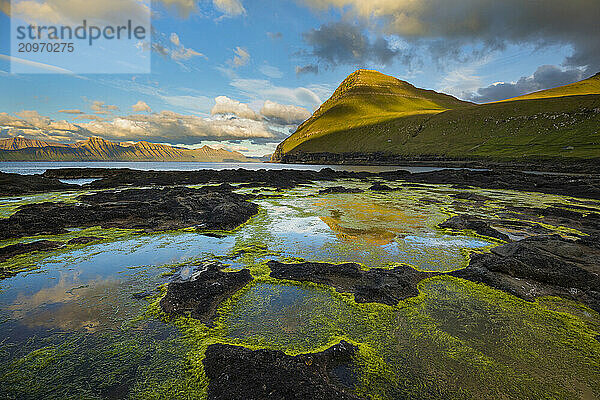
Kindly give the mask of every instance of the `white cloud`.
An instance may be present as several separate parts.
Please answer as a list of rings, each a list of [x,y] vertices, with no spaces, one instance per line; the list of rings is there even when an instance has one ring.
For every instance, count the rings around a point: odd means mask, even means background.
[[[90,108],[95,114],[108,115],[114,113],[114,112],[119,110],[119,106],[106,104],[104,103],[106,102],[97,100],[92,102]]]
[[[132,105],[132,107],[133,111],[138,112],[148,112],[148,113],[152,112],[151,108],[149,107],[147,103],[141,100],[139,100],[136,104]]]
[[[236,101],[225,96],[220,96],[215,99],[215,105],[211,111],[211,115],[234,115],[241,118],[249,119],[258,121],[262,118],[246,104]]]
[[[311,89],[303,87],[290,88],[273,85],[270,81],[258,79],[233,79],[230,84],[246,95],[251,98],[271,99],[273,101],[279,102],[283,104],[292,104],[304,106],[312,109],[319,106],[322,102],[321,98],[313,89],[323,92],[321,88],[315,88]]]
[[[36,62],[2,54],[0,54],[0,59],[2,59],[12,63],[17,63],[29,66],[38,69],[54,73],[69,74],[74,74],[73,72],[66,69],[42,63]]]
[[[72,142],[92,136],[99,136],[109,140],[118,141],[137,141],[144,140],[157,143],[186,144],[190,145],[199,143],[205,140],[245,140],[265,142],[279,142],[284,136],[280,132],[270,129],[264,122],[247,119],[220,117],[207,118],[191,115],[184,115],[169,111],[164,111],[159,113],[141,114],[117,117],[110,120],[94,120],[83,123],[72,123],[65,121],[55,121],[48,117],[40,115],[37,111],[26,110],[12,115],[0,112],[0,126],[4,127],[2,133],[6,136],[13,137],[21,135],[35,139]]]
[[[169,8],[173,8],[178,11],[181,17],[187,18],[192,12],[196,10],[196,0],[161,0],[159,1]]]
[[[249,52],[245,49],[240,47],[236,47],[234,51],[235,54],[231,62],[231,64],[235,67],[239,67],[244,66],[248,64],[251,58]]]
[[[285,125],[298,125],[310,117],[311,113],[304,108],[292,105],[283,105],[267,100],[264,104],[261,110],[261,114],[266,117],[269,121]]]
[[[50,23],[54,24],[65,23],[76,23],[81,24],[84,19],[90,24],[110,23],[117,24],[131,19],[134,24],[145,24],[150,21],[150,3],[136,0],[104,0],[100,1],[80,0],[12,0],[10,12],[13,18],[17,17],[31,23]]]
[[[282,71],[278,68],[273,66],[268,65],[264,65],[259,68],[260,72],[267,76],[271,78],[279,78],[283,77],[283,75]]]
[[[176,47],[171,49],[169,53],[170,57],[175,61],[186,60],[197,56],[202,57],[206,57],[201,53],[195,50],[190,48],[186,48],[181,42],[179,36],[175,33],[171,33],[170,38],[170,42]]]
[[[227,16],[231,17],[238,16],[246,14],[246,11],[242,4],[239,0],[213,0],[213,3],[216,9],[217,9]]]
[[[181,95],[175,96],[159,95],[160,99],[161,99],[168,104],[175,107],[179,110],[195,113],[200,113],[204,114],[208,113],[211,108],[213,104],[213,99],[205,96],[201,96]]]

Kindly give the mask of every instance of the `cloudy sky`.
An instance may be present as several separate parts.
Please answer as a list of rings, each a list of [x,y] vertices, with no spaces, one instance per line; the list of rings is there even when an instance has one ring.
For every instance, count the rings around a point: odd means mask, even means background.
[[[475,102],[494,101],[583,79],[600,71],[600,0],[587,0],[447,0],[157,0],[152,3],[153,45],[147,50],[151,58],[152,74],[10,74],[10,51],[10,1],[0,0],[0,137],[23,135],[31,138],[71,142],[95,135],[117,141],[148,141],[190,146],[214,145],[253,155],[266,155],[318,107],[347,75],[358,68],[375,69],[408,81],[420,87],[441,91]],[[131,12],[142,0],[13,0],[13,6],[42,20],[83,19],[90,10],[108,15]],[[42,65],[38,67],[52,73],[52,65]]]

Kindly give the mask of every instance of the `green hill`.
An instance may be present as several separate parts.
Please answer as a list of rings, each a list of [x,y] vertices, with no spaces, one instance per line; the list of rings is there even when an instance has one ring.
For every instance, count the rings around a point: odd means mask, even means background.
[[[280,144],[273,157],[273,161],[294,162],[357,161],[357,154],[393,155],[400,158],[495,159],[504,160],[529,158],[534,159],[571,158],[600,158],[600,74],[581,82],[504,101],[479,105],[461,101],[450,96],[417,88],[407,83],[374,71],[359,70],[349,76],[313,116],[298,128],[296,132]]]

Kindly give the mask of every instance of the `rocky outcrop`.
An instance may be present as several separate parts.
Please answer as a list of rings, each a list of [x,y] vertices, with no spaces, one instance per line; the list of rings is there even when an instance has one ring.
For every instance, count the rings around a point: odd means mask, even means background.
[[[214,344],[208,347],[203,363],[205,373],[209,380],[208,400],[235,400],[239,399],[254,400],[270,399],[277,400],[350,400],[359,398],[351,392],[356,380],[353,363],[353,356],[357,348],[343,341],[322,352],[290,356],[281,351],[265,350],[251,350],[243,347],[220,344]]]
[[[103,240],[103,238],[102,237],[92,236],[83,236],[81,237],[77,237],[72,239],[68,241],[68,244],[73,245],[82,245],[87,244],[98,241]]]
[[[348,188],[341,186],[333,186],[335,187],[330,187],[319,191],[319,194],[340,194],[351,193],[349,194],[356,193],[361,193],[365,192],[361,189],[355,188]]]
[[[178,279],[168,284],[167,292],[160,302],[161,309],[167,314],[178,315],[189,314],[194,318],[198,319],[207,324],[212,322],[218,305],[254,279],[248,270],[244,269],[236,272],[223,272],[224,265],[217,263],[203,263],[195,268],[195,271],[189,279],[184,280]]]
[[[42,240],[29,243],[21,243],[10,245],[0,248],[0,262],[3,262],[9,259],[18,255],[24,254],[36,251],[48,251],[56,249],[64,245],[63,243],[58,241]]]
[[[46,177],[38,175],[24,175],[0,172],[0,196],[18,196],[22,195],[58,191],[79,190],[82,188],[77,185],[68,184],[60,182],[58,179]]]
[[[101,226],[105,228],[119,228],[143,230],[149,232],[172,230],[193,227],[206,230],[228,230],[236,228],[258,212],[258,206],[247,201],[245,197],[225,190],[197,189],[182,187],[160,189],[132,189],[120,191],[106,191],[78,197],[79,203],[60,203],[48,202],[24,205],[7,219],[0,219],[0,239],[47,234],[56,234],[65,233],[67,228]]]
[[[58,169],[46,171],[43,176],[52,178],[67,179],[102,178],[88,185],[92,188],[113,188],[127,186],[152,186],[197,185],[211,183],[244,183],[281,188],[291,188],[301,184],[307,184],[318,181],[333,181],[339,179],[359,179],[364,180],[376,178],[400,183],[437,184],[454,185],[459,188],[480,187],[478,188],[527,191],[596,199],[600,199],[600,176],[596,174],[575,176],[533,174],[510,170],[493,170],[479,171],[463,169],[458,171],[450,169],[419,173],[413,173],[403,170],[378,173],[339,171],[325,168],[320,171],[304,170],[246,170],[242,169],[217,171],[213,170],[187,171],[137,171],[126,169]]]
[[[429,272],[420,272],[408,266],[400,266],[391,270],[383,269],[373,269],[366,271],[362,270],[359,264],[353,263],[336,264],[307,262],[295,264],[287,264],[269,260],[267,264],[271,270],[270,276],[279,279],[283,279],[301,282],[312,282],[331,286],[340,292],[353,292],[356,302],[363,303],[376,302],[394,306],[401,300],[418,295],[417,285],[422,280],[437,275],[437,273]]]
[[[439,224],[439,228],[444,228],[456,230],[471,230],[480,235],[498,239],[508,242],[510,239],[508,235],[502,233],[491,227],[489,223],[477,217],[468,215],[457,215]]]
[[[391,191],[395,190],[387,185],[377,182],[368,188],[370,189],[368,190],[375,191]]]
[[[563,239],[559,235],[533,237],[511,243],[492,249],[490,253],[472,255],[468,268],[450,273],[451,275],[476,282],[483,283],[529,301],[541,296],[557,296],[582,302],[600,313],[600,250],[597,237],[574,241]]]

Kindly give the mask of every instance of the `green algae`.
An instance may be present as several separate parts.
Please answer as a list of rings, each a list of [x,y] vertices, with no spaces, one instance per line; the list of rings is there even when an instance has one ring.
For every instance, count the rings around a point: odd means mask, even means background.
[[[435,277],[419,283],[420,294],[393,307],[375,303],[357,304],[350,293],[337,293],[333,288],[321,285],[278,280],[268,277],[268,266],[250,266],[256,279],[221,304],[214,326],[210,328],[191,318],[171,318],[161,313],[158,307],[159,295],[153,305],[152,315],[178,327],[193,349],[186,355],[205,396],[208,383],[203,370],[202,360],[207,346],[216,343],[238,345],[253,349],[267,348],[281,350],[290,355],[319,352],[345,339],[358,347],[355,363],[358,380],[355,392],[365,398],[388,399],[408,397],[450,399],[471,398],[579,398],[600,393],[600,343],[593,338],[598,334],[597,323],[557,308],[576,308],[585,312],[589,310],[556,298],[530,303],[486,286],[447,276]]]

